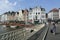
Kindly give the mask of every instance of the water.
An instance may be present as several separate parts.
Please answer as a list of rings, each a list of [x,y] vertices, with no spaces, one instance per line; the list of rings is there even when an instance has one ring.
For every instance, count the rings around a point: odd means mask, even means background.
[[[3,27],[3,25],[0,25],[0,34],[8,32],[15,30],[18,30],[16,29],[15,29],[7,27]],[[22,29],[24,27],[20,27],[17,29]]]

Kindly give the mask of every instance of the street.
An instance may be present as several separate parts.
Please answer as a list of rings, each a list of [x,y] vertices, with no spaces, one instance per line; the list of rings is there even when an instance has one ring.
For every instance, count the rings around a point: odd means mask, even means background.
[[[46,37],[45,40],[60,40],[60,24],[55,24],[57,25],[56,28],[56,35],[53,35],[50,31],[53,26],[51,23],[49,26],[49,29]]]

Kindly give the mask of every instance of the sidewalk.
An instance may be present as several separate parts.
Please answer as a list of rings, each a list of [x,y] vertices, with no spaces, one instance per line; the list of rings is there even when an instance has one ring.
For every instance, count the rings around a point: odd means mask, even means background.
[[[48,26],[50,27],[48,31],[48,33],[45,40],[60,40],[60,24],[57,24],[56,31],[56,35],[53,35],[50,31],[53,26],[52,25]]]

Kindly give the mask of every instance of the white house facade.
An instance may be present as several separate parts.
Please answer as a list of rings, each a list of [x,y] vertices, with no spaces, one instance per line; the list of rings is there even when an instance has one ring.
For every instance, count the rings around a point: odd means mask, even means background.
[[[60,10],[56,8],[52,9],[48,14],[48,19],[55,20],[56,20],[60,19]]]
[[[49,12],[48,15],[48,19],[53,19],[53,12]]]
[[[23,15],[22,10],[19,10],[15,15],[15,19],[18,21],[24,21],[24,19]]]
[[[5,22],[14,21],[15,19],[15,12],[5,12],[5,13],[1,15],[1,22]]]
[[[59,20],[60,18],[60,7],[59,9]]]
[[[46,20],[45,13],[45,9],[40,7],[36,7],[34,8],[30,8],[29,11],[28,18],[29,22],[33,23],[38,22],[38,23],[42,23]]]
[[[0,23],[1,21],[1,16],[3,15],[0,15]]]
[[[7,19],[7,14],[2,14],[1,17],[1,22],[5,22],[9,19]]]

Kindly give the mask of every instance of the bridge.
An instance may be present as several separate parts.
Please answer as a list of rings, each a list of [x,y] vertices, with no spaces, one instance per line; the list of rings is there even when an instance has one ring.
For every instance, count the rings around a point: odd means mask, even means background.
[[[39,24],[41,25],[35,25],[35,27],[30,28],[26,27],[28,28],[24,27],[20,29],[18,29],[11,31],[8,32],[8,31],[4,33],[4,32],[0,34],[0,40],[26,40],[30,38],[30,37],[36,33],[38,32],[36,31],[39,31],[42,27],[43,29],[44,24]],[[37,26],[38,26],[38,27],[37,28]],[[28,29],[30,30],[27,30]],[[33,31],[32,32],[32,30],[33,30]]]
[[[38,24],[34,26],[35,27],[29,28],[26,29],[26,27],[24,27],[20,29],[18,29],[11,31],[0,34],[0,40],[60,40],[60,30],[59,32],[60,28],[59,26],[60,26],[59,24],[55,24],[57,25],[56,35],[53,35],[50,31],[50,29],[54,26],[51,24],[45,24],[47,25],[43,24]],[[30,30],[27,30],[28,29]]]

